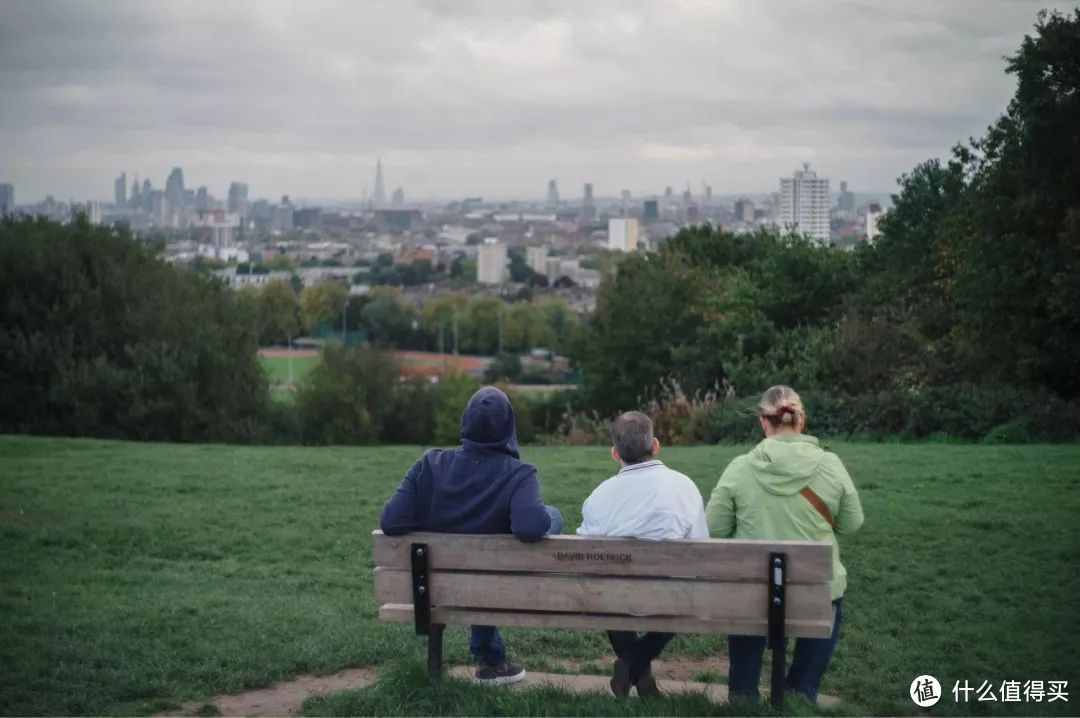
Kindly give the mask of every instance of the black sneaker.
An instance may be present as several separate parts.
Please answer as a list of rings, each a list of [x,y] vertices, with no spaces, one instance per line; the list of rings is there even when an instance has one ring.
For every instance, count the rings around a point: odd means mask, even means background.
[[[613,667],[613,676],[610,680],[610,686],[614,695],[619,698],[628,698],[631,685],[631,679],[629,666],[626,661],[620,658],[615,660]]]
[[[526,672],[523,666],[509,662],[505,662],[495,665],[478,662],[473,682],[477,684],[488,685],[500,685],[516,683],[525,679]]]
[[[638,678],[635,682],[639,698],[647,698],[662,695],[656,680],[652,673],[646,673]]]

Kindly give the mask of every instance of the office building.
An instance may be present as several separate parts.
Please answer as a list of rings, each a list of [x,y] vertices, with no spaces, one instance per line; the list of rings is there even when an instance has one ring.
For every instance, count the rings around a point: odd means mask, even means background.
[[[849,216],[855,214],[855,196],[853,192],[848,191],[848,184],[845,180],[840,183],[840,190],[837,203],[837,212]]]
[[[100,225],[102,221],[101,201],[97,200],[89,200],[86,205],[86,215],[89,222],[94,225]]]
[[[482,284],[499,285],[506,283],[507,279],[507,247],[494,238],[488,238],[478,247],[477,256],[477,281]]]
[[[167,179],[165,187],[165,195],[173,212],[181,215],[186,204],[186,195],[182,170],[180,167],[175,167],[170,173]]]
[[[541,246],[539,247],[531,246],[526,248],[526,263],[535,274],[546,275],[547,267],[548,251],[547,247]]]
[[[657,220],[659,217],[659,201],[654,199],[655,200],[645,200],[643,206],[643,216],[644,220]]]
[[[391,201],[393,205],[403,205],[405,201],[404,196],[404,192],[403,188],[399,187],[394,190],[392,194],[392,199]]]
[[[559,195],[555,178],[551,179],[548,184],[547,197],[547,203],[549,207],[557,207],[559,203]]]
[[[0,216],[6,216],[13,215],[15,211],[15,203],[14,186],[10,183],[0,183]]]
[[[795,172],[793,178],[781,178],[780,183],[780,214],[779,221],[782,230],[807,235],[820,242],[827,243],[830,238],[830,207],[829,182],[828,178],[818,178],[807,162],[803,164],[803,169]]]
[[[248,187],[246,183],[233,181],[230,185],[228,190],[227,209],[229,213],[237,214],[242,217],[247,215],[248,211]]]
[[[755,209],[754,204],[749,198],[741,198],[735,202],[734,211],[736,221],[749,223],[754,221],[755,217]]]
[[[596,208],[593,195],[593,187],[592,183],[584,183],[583,204],[582,218],[588,220],[595,219],[596,215]]]
[[[114,204],[116,208],[123,208],[127,203],[127,190],[126,173],[122,173],[114,182]]]
[[[292,230],[294,227],[294,209],[287,195],[284,195],[280,204],[274,206],[271,214],[269,227],[271,232],[283,232]]]
[[[638,250],[639,224],[636,218],[611,218],[608,223],[608,248],[614,251],[630,252]]]

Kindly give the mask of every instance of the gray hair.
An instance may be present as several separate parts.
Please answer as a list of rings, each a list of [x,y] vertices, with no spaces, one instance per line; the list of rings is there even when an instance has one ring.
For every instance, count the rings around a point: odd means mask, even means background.
[[[614,448],[624,463],[633,464],[642,462],[652,457],[654,438],[653,423],[647,415],[639,411],[630,411],[619,415],[611,425],[611,435]]]

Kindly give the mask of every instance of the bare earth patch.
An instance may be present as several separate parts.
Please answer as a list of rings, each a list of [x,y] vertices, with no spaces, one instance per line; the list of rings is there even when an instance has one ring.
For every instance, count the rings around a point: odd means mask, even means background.
[[[215,705],[222,716],[292,716],[298,712],[304,700],[313,695],[364,688],[377,679],[377,668],[344,669],[336,673],[323,675],[301,675],[294,679],[264,688],[187,703],[180,710],[157,715],[164,716],[190,716],[207,704]],[[690,691],[703,693],[716,702],[725,702],[728,697],[727,685],[689,680],[706,669],[726,675],[728,662],[724,659],[674,658],[654,662],[653,669],[662,690],[673,693]],[[518,689],[547,684],[575,692],[609,691],[608,676],[575,673],[587,662],[562,660],[548,662],[553,667],[570,673],[552,673],[529,671],[525,680],[508,688]],[[457,666],[450,669],[450,676],[470,680],[473,670],[472,666]],[[819,703],[827,707],[837,705],[838,699],[832,696],[820,695]],[[607,666],[607,662],[591,661],[595,665]]]

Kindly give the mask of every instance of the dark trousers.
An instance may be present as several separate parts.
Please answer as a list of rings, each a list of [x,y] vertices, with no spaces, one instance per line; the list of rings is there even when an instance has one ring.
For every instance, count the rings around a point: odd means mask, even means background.
[[[794,656],[785,681],[786,690],[800,694],[812,702],[816,702],[821,681],[830,661],[838,640],[842,613],[842,598],[833,601],[834,613],[834,625],[831,637],[823,639],[800,638],[796,640]],[[766,638],[757,636],[732,636],[728,635],[728,650],[730,662],[729,675],[729,694],[757,699],[764,652],[766,648]]]
[[[675,636],[671,633],[648,632],[639,636],[635,631],[607,631],[612,648],[617,656],[629,665],[631,681],[635,681],[641,676],[651,673],[651,662],[659,656],[669,641]]]
[[[506,653],[504,644],[497,628],[492,626],[471,626],[470,650],[475,660],[479,663],[498,666],[506,662]],[[549,505],[545,505],[551,521],[547,534],[554,535],[561,533],[563,522],[561,514],[558,509]]]

